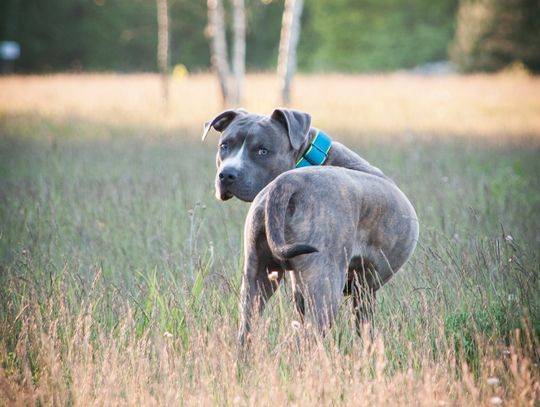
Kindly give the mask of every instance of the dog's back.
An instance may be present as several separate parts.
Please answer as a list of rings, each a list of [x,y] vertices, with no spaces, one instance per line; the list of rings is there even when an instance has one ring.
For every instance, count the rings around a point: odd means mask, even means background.
[[[406,262],[414,250],[418,237],[418,221],[414,209],[404,194],[391,182],[382,177],[356,171],[335,167],[317,167],[296,170],[283,173],[264,189],[254,202],[254,207],[264,208],[264,227],[269,247],[276,258],[280,260],[287,260],[300,255],[317,252],[327,256],[346,256],[348,265],[359,256],[374,265],[378,272],[380,280],[384,282]],[[259,210],[259,216],[263,215]]]

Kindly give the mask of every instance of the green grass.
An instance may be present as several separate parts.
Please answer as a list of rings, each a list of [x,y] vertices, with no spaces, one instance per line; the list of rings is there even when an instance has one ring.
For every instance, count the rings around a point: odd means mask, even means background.
[[[295,317],[287,285],[273,299],[257,329],[265,355],[246,366],[234,368],[238,294],[242,263],[242,227],[248,205],[235,200],[220,204],[213,196],[214,146],[198,143],[195,129],[168,130],[106,126],[77,119],[55,120],[40,116],[2,116],[0,123],[0,367],[0,406],[16,399],[47,404],[98,402],[108,382],[93,382],[98,373],[81,380],[81,366],[124,366],[115,360],[139,360],[127,378],[114,382],[119,391],[108,399],[129,404],[137,372],[149,371],[150,383],[166,383],[161,368],[181,375],[172,379],[183,405],[195,403],[184,395],[196,388],[213,404],[234,405],[239,397],[248,404],[257,404],[253,391],[266,387],[259,371],[275,371],[279,380],[269,378],[266,401],[273,400],[276,382],[288,403],[311,404],[320,396],[294,387],[298,375],[313,385],[314,366],[293,352],[297,347],[290,325]],[[419,246],[409,263],[380,292],[376,321],[379,343],[364,347],[353,332],[349,305],[346,299],[337,326],[321,346],[327,350],[312,359],[323,372],[338,366],[344,378],[356,371],[354,355],[361,349],[367,365],[358,368],[365,381],[400,377],[410,371],[421,377],[428,363],[447,367],[448,374],[468,377],[461,367],[464,362],[476,379],[495,374],[483,360],[513,346],[534,363],[540,362],[537,351],[540,332],[540,142],[475,143],[462,138],[396,142],[354,141],[351,134],[332,134],[335,139],[347,139],[347,144],[394,179],[415,205],[421,225]],[[348,401],[345,378],[328,400]],[[177,400],[149,385],[149,394],[160,403]],[[445,395],[451,400],[465,400],[471,393],[458,393],[451,385]],[[490,399],[490,389],[483,389],[477,401]],[[141,354],[127,358],[133,349],[143,349]],[[211,361],[219,353],[223,366]],[[92,383],[86,392],[77,383]],[[137,398],[136,404],[147,404],[149,399]],[[172,342],[162,335],[171,332]],[[538,375],[529,382],[538,384]],[[222,374],[222,379],[207,379]]]

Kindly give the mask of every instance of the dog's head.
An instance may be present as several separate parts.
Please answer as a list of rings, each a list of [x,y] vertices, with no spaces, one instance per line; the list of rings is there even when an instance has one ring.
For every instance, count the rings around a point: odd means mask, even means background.
[[[295,167],[298,158],[308,142],[308,136],[311,125],[311,116],[307,113],[286,109],[277,109],[269,116],[249,113],[241,109],[225,110],[206,124],[201,139],[205,139],[211,128],[221,133],[219,141],[216,161],[217,165],[217,172],[215,181],[216,197],[222,200],[227,200],[234,196],[246,202],[251,202],[260,191],[276,177],[280,174]]]

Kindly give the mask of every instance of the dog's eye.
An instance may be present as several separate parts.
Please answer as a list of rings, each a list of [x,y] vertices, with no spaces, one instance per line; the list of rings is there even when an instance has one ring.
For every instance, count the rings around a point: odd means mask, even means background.
[[[258,149],[258,155],[267,155],[269,151],[265,148],[262,147]]]
[[[220,149],[225,151],[228,150],[229,145],[227,145],[229,144],[225,142],[220,144]]]

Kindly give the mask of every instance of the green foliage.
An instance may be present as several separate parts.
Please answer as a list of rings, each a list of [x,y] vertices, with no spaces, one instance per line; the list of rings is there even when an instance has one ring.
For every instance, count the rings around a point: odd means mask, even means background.
[[[21,71],[93,70],[156,71],[156,1],[138,0],[54,0],[45,2],[37,0],[10,0],[0,5],[0,38],[20,41],[22,54],[16,68]],[[305,3],[299,50],[299,67],[303,70],[387,70],[412,67],[422,63],[446,59],[448,43],[452,39],[455,0],[445,0],[434,3],[424,0],[405,1],[401,0],[367,1],[340,0],[336,1],[314,0]],[[206,1],[169,0],[170,22],[171,65],[182,63],[191,70],[210,68],[209,44],[205,32],[207,21]],[[250,0],[246,2],[247,26],[247,42],[246,64],[252,70],[273,70],[276,66],[283,7],[283,1]],[[232,17],[231,9],[226,11],[229,24]]]
[[[434,2],[422,0],[409,1],[385,0],[368,0],[360,2],[347,0],[327,1],[319,0],[311,2],[308,11],[305,33],[314,34],[311,39],[303,34],[299,50],[301,66],[305,69],[359,71],[392,70],[402,68],[410,68],[423,63],[446,59],[448,44],[453,34],[453,20],[455,0],[447,0]]]
[[[23,0],[10,9],[9,21],[14,22],[10,25],[2,21],[2,34],[20,42],[22,51],[21,57],[17,64],[18,69],[25,71],[48,71],[81,69],[94,70],[149,71],[156,69],[157,18],[155,1],[137,0],[57,0],[46,2],[35,0]],[[206,5],[202,2],[196,2],[185,0],[170,0],[171,64],[183,63],[190,68],[207,67],[209,63],[209,51],[204,32],[206,21]],[[7,28],[14,25],[17,27],[8,32]]]
[[[420,64],[447,59],[449,46],[452,42],[451,57],[464,71],[497,70],[515,62],[521,62],[532,71],[540,71],[540,3],[534,0],[460,0],[457,15],[457,27],[454,39],[454,21],[457,5],[457,0],[428,1],[424,0],[365,0],[361,2],[350,0],[315,0],[305,2],[298,53],[299,69],[306,71],[336,70],[341,71],[382,71],[410,68]],[[156,5],[154,1],[138,0],[55,0],[45,2],[37,0],[9,1],[0,3],[0,39],[18,40],[23,51],[16,66],[19,71],[93,70],[152,71],[156,69]],[[169,0],[170,20],[171,66],[182,63],[191,70],[210,68],[209,43],[204,31],[208,20],[204,1]],[[283,1],[246,1],[247,25],[247,47],[246,62],[249,69],[257,70],[275,69],[283,7]],[[231,9],[226,11],[229,24],[232,17]]]
[[[540,72],[540,3],[535,0],[461,0],[458,13],[456,35],[451,51],[452,58],[464,71],[497,71],[513,63],[522,62],[530,71]]]
[[[273,1],[269,3],[258,0],[252,0],[245,3],[248,5],[247,14],[246,53],[246,65],[254,70],[273,70],[277,65],[277,60],[283,8],[283,1]]]

